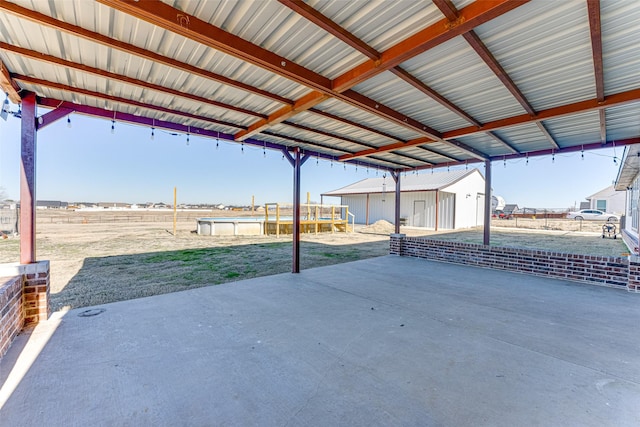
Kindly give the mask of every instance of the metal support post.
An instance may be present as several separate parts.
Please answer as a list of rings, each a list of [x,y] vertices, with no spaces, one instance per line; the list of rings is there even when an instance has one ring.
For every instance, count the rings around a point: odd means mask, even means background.
[[[400,172],[391,172],[391,176],[395,182],[395,222],[394,220],[395,226],[395,232],[396,234],[400,233],[400,201],[401,189],[400,191],[401,181]]]
[[[490,243],[491,214],[491,199],[492,195],[491,192],[491,160],[485,160],[485,192],[484,215],[484,223],[483,228],[484,232],[483,239],[483,244],[488,246]]]
[[[299,147],[294,148],[294,157],[292,157],[287,150],[283,150],[283,153],[292,165],[294,170],[293,179],[293,243],[292,269],[292,273],[299,273],[299,254],[300,250],[299,246],[300,240],[300,175],[301,167],[310,156],[308,154],[301,158],[301,151]]]
[[[36,262],[36,243],[35,239],[36,231],[36,192],[36,122],[37,102],[35,93],[29,93],[22,98],[21,111],[21,156],[20,179],[20,264],[28,264]]]

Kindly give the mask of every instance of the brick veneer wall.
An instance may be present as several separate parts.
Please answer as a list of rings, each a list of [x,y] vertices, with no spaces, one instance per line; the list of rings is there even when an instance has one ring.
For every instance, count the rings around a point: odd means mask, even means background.
[[[535,250],[498,247],[406,236],[402,234],[391,234],[389,253],[399,255],[505,270],[613,287],[625,287],[629,290],[640,292],[640,261],[637,256],[625,257],[617,257],[595,256]]]
[[[24,327],[48,319],[50,312],[49,298],[50,294],[50,280],[49,276],[50,268],[48,260],[30,264],[0,264],[0,288],[0,357],[5,353],[16,334]]]
[[[0,278],[0,358],[5,354],[14,338],[22,328],[24,321],[22,301],[22,276],[15,276],[13,277],[6,277]]]

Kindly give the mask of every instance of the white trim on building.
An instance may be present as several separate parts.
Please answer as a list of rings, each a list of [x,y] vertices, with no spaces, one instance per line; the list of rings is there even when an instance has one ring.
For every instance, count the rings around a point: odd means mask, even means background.
[[[483,225],[484,194],[484,178],[478,169],[460,170],[401,176],[400,216],[402,225],[435,229],[456,229],[473,227]],[[322,194],[323,197],[341,197],[340,204],[349,206],[349,212],[355,214],[355,222],[361,224],[370,224],[382,219],[395,223],[395,182],[389,175],[382,177],[365,179],[345,187]]]

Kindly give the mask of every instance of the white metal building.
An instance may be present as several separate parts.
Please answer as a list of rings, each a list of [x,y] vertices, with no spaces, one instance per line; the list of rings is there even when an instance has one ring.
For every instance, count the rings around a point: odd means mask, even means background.
[[[484,188],[485,180],[477,168],[467,170],[461,170],[438,172],[403,176],[401,180],[400,216],[402,225],[435,229],[455,229],[472,227],[483,224]],[[356,223],[369,224],[382,219],[394,223],[394,198],[395,184],[393,179],[388,176],[365,179],[342,188],[325,193],[321,196],[341,197],[341,204],[349,206],[349,212],[354,214]]]

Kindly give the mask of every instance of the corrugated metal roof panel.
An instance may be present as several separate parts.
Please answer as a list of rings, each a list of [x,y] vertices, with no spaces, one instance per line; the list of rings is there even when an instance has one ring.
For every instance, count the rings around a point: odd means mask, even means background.
[[[522,108],[500,81],[462,37],[457,37],[401,64],[403,68],[478,121],[487,122],[514,115],[525,113]]]
[[[238,1],[232,9],[219,3],[212,8],[209,0],[175,0],[167,3],[178,9],[221,28],[227,31],[318,73],[330,78],[336,77],[344,67],[350,68],[357,65],[365,59],[363,55],[283,5],[273,1]],[[211,9],[217,9],[217,13],[212,13]]]
[[[430,142],[422,146],[428,149],[433,149],[440,153],[446,154],[446,155],[459,160],[463,160],[472,158],[467,152],[462,150],[458,148],[454,145],[450,144],[446,144],[441,142]]]
[[[441,172],[403,175],[400,180],[401,192],[406,191],[421,191],[442,190],[467,176],[480,172],[477,168],[467,170],[461,169]],[[382,193],[383,183],[386,183],[387,192],[395,185],[392,179],[379,177],[375,178],[368,178],[350,185],[328,192],[322,194],[325,195],[340,195],[353,194]]]
[[[640,50],[637,45],[640,33],[640,8],[636,1],[622,0],[609,0],[601,2],[602,38],[605,85],[605,94],[617,93],[639,87],[638,71],[640,67]]]
[[[267,114],[281,107],[280,103],[269,100],[257,95],[252,95],[245,91],[222,85],[214,80],[206,79],[151,61],[81,38],[2,13],[0,19],[3,28],[12,28],[12,32],[2,36],[10,43],[55,56],[108,71],[190,92],[194,86],[206,89],[207,95],[214,99]],[[175,54],[176,58],[190,64],[263,89],[282,96],[301,96],[309,92],[307,88],[199,44],[169,33],[161,37],[147,23],[147,27],[121,35],[107,33],[106,35],[170,57]],[[77,21],[73,16],[59,16],[65,20],[71,20],[71,24],[86,25],[86,21],[93,22],[92,9],[80,2]],[[116,28],[124,27],[131,17],[121,14],[114,17],[112,25]],[[61,15],[72,13],[71,9],[65,6],[67,2],[57,3],[55,13]],[[46,14],[53,12],[49,9],[41,11]],[[119,24],[115,17],[125,21]],[[144,35],[146,29],[150,33]]]
[[[407,128],[398,126],[380,117],[375,115],[351,106],[334,98],[331,98],[314,107],[320,110],[345,118],[351,121],[361,123],[369,127],[380,130],[384,132],[398,137],[403,140],[409,140],[421,137],[422,135]]]
[[[468,136],[456,138],[461,142],[491,156],[507,155],[513,152],[503,144],[497,141],[486,133],[479,133]],[[514,145],[512,141],[504,135],[497,131],[496,130],[495,134],[511,145]]]
[[[469,125],[469,123],[434,100],[399,78],[390,72],[384,72],[354,87],[354,90],[416,120],[441,132],[462,127]]]
[[[593,64],[586,2],[546,2],[534,1],[519,7],[517,13],[511,12],[477,28],[475,31],[525,96],[534,109],[538,111],[552,107],[595,97],[595,81],[593,75]]]
[[[513,144],[517,150],[523,153],[549,149],[553,147],[551,143],[543,134],[536,124],[530,123],[496,131],[496,134],[507,141],[517,141],[517,144]],[[511,154],[507,151],[504,151],[503,154]],[[552,131],[551,135],[555,135]]]
[[[390,7],[388,0],[379,0],[347,2],[338,2],[326,0],[309,1],[310,5],[379,52],[386,50],[393,45],[426,27],[442,19],[442,15],[432,3],[412,0],[402,2],[402,8]]]
[[[292,138],[296,138],[307,141],[311,144],[315,142],[324,146],[331,146],[342,151],[341,154],[352,153],[364,148],[363,147],[352,143],[326,136],[303,130],[282,124],[278,124],[271,127],[272,131],[284,136],[291,136]]]
[[[442,163],[453,160],[452,159],[439,154],[421,147],[422,146],[413,146],[411,147],[403,148],[400,152],[419,158],[423,158],[426,161],[432,163]]]
[[[190,118],[174,114],[145,109],[140,107],[117,104],[107,100],[97,99],[75,94],[71,94],[65,91],[37,86],[29,84],[24,84],[25,89],[34,92],[40,96],[85,105],[102,109],[151,118],[158,120],[166,121],[204,129],[218,131],[222,133],[233,133],[238,132],[240,128],[231,127]],[[104,127],[109,127],[106,123]]]
[[[607,140],[617,140],[636,137],[640,135],[640,102],[606,109],[607,135]]]
[[[549,131],[556,139],[560,147],[566,147],[599,142],[600,140],[599,113],[596,111],[592,111],[586,113],[553,119],[544,121],[544,124]]]
[[[287,122],[298,123],[317,130],[345,136],[369,145],[379,146],[396,142],[396,141],[385,136],[375,133],[353,126],[315,114],[311,112],[303,112],[288,120]]]

